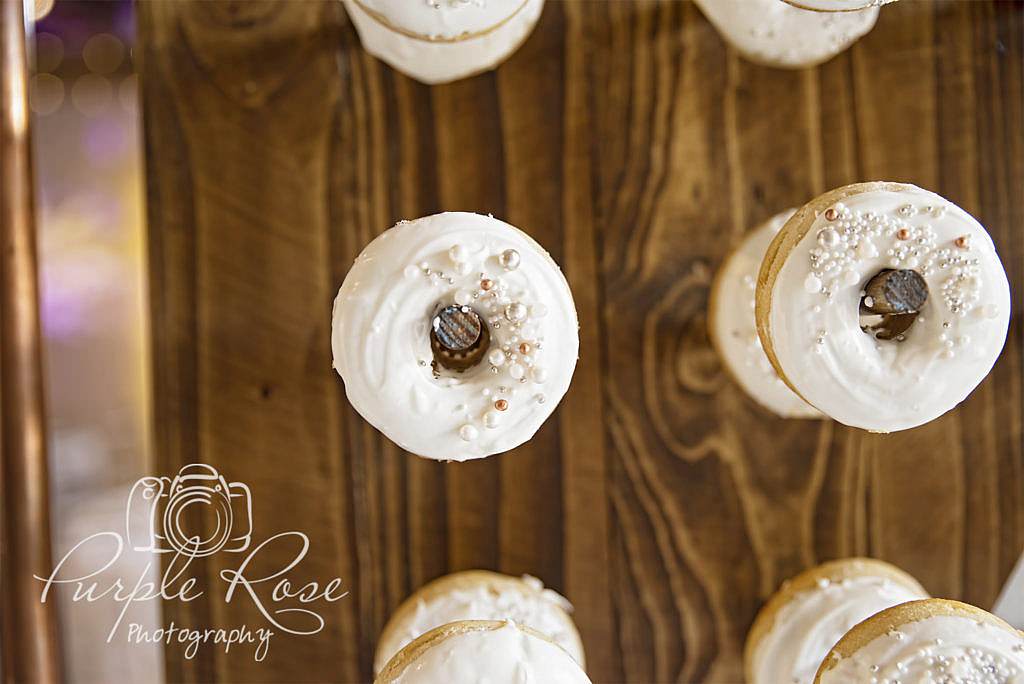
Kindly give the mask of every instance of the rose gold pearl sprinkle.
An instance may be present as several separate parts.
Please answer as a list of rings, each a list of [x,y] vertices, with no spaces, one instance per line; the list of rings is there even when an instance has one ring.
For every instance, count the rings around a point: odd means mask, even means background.
[[[481,290],[487,291],[491,290],[494,284],[492,280],[488,279],[483,279],[480,284]]]
[[[955,246],[961,249],[967,249],[969,245],[969,235],[963,235],[956,238],[954,242]]]
[[[901,228],[897,233],[897,238],[900,240],[908,240],[910,237],[910,231],[905,228]]]
[[[524,342],[519,345],[519,351],[524,355],[528,355],[531,351],[531,347],[529,343]]]
[[[500,411],[504,411],[508,408],[508,404],[507,400],[499,399],[494,404],[495,408]]]
[[[838,213],[835,208],[830,208],[825,211],[825,216],[826,220],[831,221],[835,221],[838,217]]]

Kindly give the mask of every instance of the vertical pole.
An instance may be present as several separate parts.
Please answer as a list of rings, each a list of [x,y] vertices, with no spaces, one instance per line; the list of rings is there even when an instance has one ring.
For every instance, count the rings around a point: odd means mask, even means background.
[[[22,0],[0,0],[0,157],[0,407],[3,416],[0,425],[0,515],[0,610],[2,641],[1,655],[3,682],[57,682],[60,677],[56,619],[52,602],[40,603],[40,584],[32,575],[48,576],[51,566],[47,460],[42,387],[41,348],[35,244],[35,221],[28,105],[25,18]]]

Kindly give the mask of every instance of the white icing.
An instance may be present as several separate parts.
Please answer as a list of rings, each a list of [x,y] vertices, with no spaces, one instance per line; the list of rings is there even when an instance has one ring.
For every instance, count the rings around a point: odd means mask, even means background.
[[[428,39],[455,39],[470,34],[475,34],[489,30],[507,20],[523,8],[526,0],[357,0],[355,4],[377,15],[394,28]]]
[[[746,393],[767,409],[782,417],[807,418],[822,417],[821,413],[801,399],[781,380],[766,356],[757,333],[754,306],[757,274],[767,246],[795,210],[788,210],[778,214],[748,234],[736,250],[728,257],[716,279],[716,290],[711,318],[716,346],[724,362]]]
[[[800,9],[781,0],[695,0],[707,18],[735,49],[751,61],[781,68],[803,68],[817,65],[834,57],[872,29],[878,16],[878,7],[871,7],[855,12],[829,13]]]
[[[860,10],[870,7],[876,7],[896,1],[894,0],[784,0],[788,3],[801,8],[822,12],[847,12]]]
[[[357,258],[335,298],[332,331],[334,366],[343,379],[350,404],[369,422],[403,448],[421,456],[441,460],[469,460],[509,450],[530,439],[567,391],[578,355],[578,323],[568,283],[551,257],[527,234],[495,218],[462,212],[451,212],[400,223],[373,240]],[[450,305],[459,291],[469,291],[473,307],[488,324],[492,352],[508,343],[507,362],[493,368],[487,360],[461,374],[442,370],[437,378],[431,366],[430,321],[439,306]],[[509,249],[517,250],[522,261],[514,271],[507,271],[498,263],[498,255]],[[450,257],[449,249],[462,244],[469,254],[464,276]],[[527,318],[514,324],[507,320],[507,306],[518,303],[526,306]],[[493,425],[485,424],[485,417],[500,401],[504,406]],[[529,377],[514,380],[516,365],[530,371]],[[481,274],[492,283],[493,290],[481,293]],[[529,354],[521,354],[519,344],[528,343]]]
[[[971,215],[935,194],[915,187],[899,192],[876,190],[856,194],[836,206],[841,216],[830,222],[823,211],[783,263],[773,289],[768,325],[777,360],[789,381],[808,402],[840,423],[885,433],[915,427],[940,416],[960,403],[985,377],[1001,352],[1009,325],[1010,301],[1008,282],[989,235]],[[860,329],[859,305],[865,283],[884,268],[912,268],[922,274],[929,288],[928,301],[902,342],[877,340]],[[821,292],[808,292],[810,273],[821,281]],[[956,239],[969,235],[967,250],[955,246]]]
[[[567,612],[573,609],[566,599],[552,590],[544,588],[541,582],[535,578],[524,575],[522,584],[517,588],[503,584],[501,592],[492,584],[481,578],[473,587],[462,586],[450,592],[417,603],[415,611],[399,624],[390,625],[378,644],[375,657],[375,670],[379,672],[392,656],[416,638],[435,627],[461,620],[511,620],[540,632],[562,647],[580,664],[584,664],[583,646]]]
[[[777,612],[770,631],[759,641],[753,653],[751,664],[752,684],[811,684],[822,660],[841,637],[856,624],[880,611],[898,604],[927,597],[912,588],[881,577],[866,575],[832,582],[823,579],[819,585],[796,595]]]
[[[986,622],[980,622],[965,616],[937,615],[918,621],[900,625],[890,633],[877,637],[822,673],[821,684],[904,683],[932,682],[936,684],[1021,684],[1024,680],[1024,637]]]
[[[590,680],[579,665],[558,645],[520,630],[512,621],[496,629],[467,632],[451,636],[427,649],[403,670],[394,682],[404,684],[589,684]]]
[[[366,50],[389,65],[411,77],[428,84],[446,83],[493,68],[513,53],[531,32],[543,8],[544,0],[438,0],[434,3],[426,0],[343,0]]]

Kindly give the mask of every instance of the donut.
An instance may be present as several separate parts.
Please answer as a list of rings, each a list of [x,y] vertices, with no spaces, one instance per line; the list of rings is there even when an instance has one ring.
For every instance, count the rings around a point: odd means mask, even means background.
[[[398,608],[386,624],[379,639],[375,655],[375,672],[379,672],[396,653],[425,632],[448,623],[463,620],[512,620],[518,624],[529,626],[560,646],[581,665],[585,665],[582,642],[569,613],[573,609],[566,599],[550,589],[545,589],[540,581],[530,576],[519,578],[482,570],[469,570],[444,576],[425,585],[408,597]]]
[[[883,611],[861,622],[845,634],[825,657],[814,681],[821,684],[843,684],[913,682],[1018,684],[1024,680],[1024,635],[999,618],[979,608],[956,601],[941,599],[927,599],[902,604]]]
[[[908,184],[873,181],[846,186],[821,195],[795,212],[768,247],[758,276],[756,306],[758,332],[766,354],[781,378],[810,404],[842,424],[882,433],[911,428],[931,421],[959,404],[987,376],[1005,343],[1011,307],[1008,281],[992,242],[984,228],[967,212],[932,192]]]
[[[862,620],[888,607],[929,596],[916,580],[898,568],[882,561],[860,558],[849,558],[825,563],[806,570],[785,583],[769,600],[757,615],[748,635],[744,652],[744,668],[748,684],[810,684],[824,656],[846,631]]]
[[[544,250],[525,233],[493,217],[461,212],[449,212],[400,223],[375,238],[354,261],[335,299],[332,320],[333,365],[344,381],[347,396],[354,410],[403,449],[430,459],[464,461],[509,450],[529,440],[551,413],[568,388],[578,356],[578,323],[570,289],[558,266]]]
[[[897,0],[783,0],[787,3],[796,7],[808,10],[822,12],[848,12],[857,11],[872,7],[878,7],[895,1]]]
[[[799,397],[782,381],[764,353],[757,331],[754,312],[757,275],[766,248],[782,226],[795,210],[789,209],[778,214],[748,233],[741,244],[728,256],[719,269],[712,284],[709,306],[709,336],[725,368],[750,397],[763,407],[781,417],[800,418],[822,418],[822,414]]]
[[[830,59],[844,50],[874,27],[878,14],[878,7],[868,7],[859,11],[836,14],[810,11],[788,4],[783,0],[695,0],[705,16],[734,48],[749,61],[771,67],[786,68],[805,68],[815,66]]]
[[[455,684],[475,682],[543,682],[547,684],[589,684],[590,680],[581,667],[568,653],[553,641],[531,628],[507,621],[457,621],[438,627],[423,634],[400,651],[390,660],[375,680],[375,684]]]
[[[425,84],[441,84],[467,77],[494,68],[517,50],[530,34],[542,11],[544,0],[344,0],[344,4],[366,50],[395,69]]]

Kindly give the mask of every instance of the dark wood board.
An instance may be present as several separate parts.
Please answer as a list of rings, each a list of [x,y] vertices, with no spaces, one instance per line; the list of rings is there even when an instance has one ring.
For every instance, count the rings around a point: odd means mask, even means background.
[[[883,9],[875,31],[820,69],[781,72],[739,59],[689,2],[549,2],[533,35],[499,70],[453,84],[429,88],[403,77],[365,53],[338,2],[139,3],[139,52],[145,122],[155,411],[159,468],[165,474],[195,460],[210,463],[253,488],[254,524],[261,535],[297,528],[312,538],[304,574],[343,577],[353,593],[332,607],[316,637],[276,638],[264,663],[245,652],[205,649],[193,661],[168,648],[168,680],[235,682],[367,681],[377,632],[406,594],[440,573],[476,567],[536,575],[572,600],[595,682],[740,681],[742,641],[758,607],[783,579],[818,561],[861,553],[887,559],[915,575],[931,593],[990,607],[1024,544],[1022,297],[1024,276],[1024,3],[904,0]],[[783,421],[764,413],[729,380],[708,342],[705,309],[713,271],[750,226],[828,189],[860,180],[905,180],[937,191],[976,215],[992,234],[1013,285],[1014,316],[1006,349],[991,375],[959,409],[922,428],[886,437],[823,422]],[[447,465],[411,457],[381,436],[351,409],[330,363],[330,304],[350,262],[368,241],[395,222],[443,210],[487,211],[525,229],[549,249],[571,282],[581,321],[581,356],[572,387],[555,414],[527,446],[485,461]],[[251,603],[165,604],[165,618],[205,627],[257,620]],[[213,579],[222,562],[215,557],[197,568]]]

